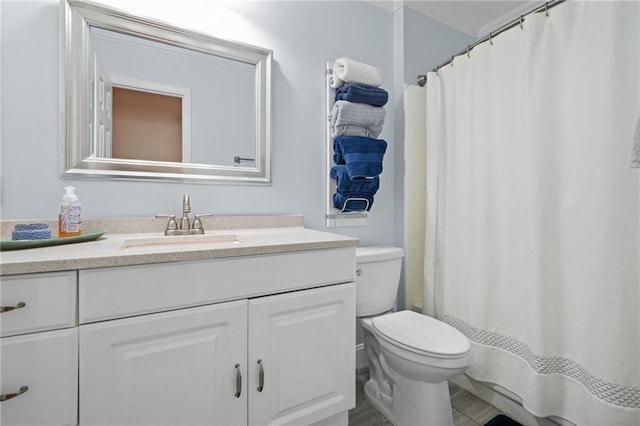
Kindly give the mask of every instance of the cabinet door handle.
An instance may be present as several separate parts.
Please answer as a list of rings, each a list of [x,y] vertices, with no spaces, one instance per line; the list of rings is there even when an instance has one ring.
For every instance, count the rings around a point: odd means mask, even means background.
[[[0,313],[8,312],[17,309],[22,308],[26,306],[26,303],[24,302],[20,302],[15,305],[17,306],[0,306]]]
[[[19,391],[17,393],[1,394],[0,397],[0,402],[4,402],[5,401],[16,397],[28,391],[29,387],[25,385],[20,387]]]
[[[261,359],[260,358],[257,362],[259,366],[259,385],[257,389],[258,392],[262,392],[264,387],[264,371],[263,364]]]
[[[240,397],[242,388],[242,378],[240,368],[240,364],[236,364],[235,366],[236,372],[236,390],[235,395],[238,399]]]

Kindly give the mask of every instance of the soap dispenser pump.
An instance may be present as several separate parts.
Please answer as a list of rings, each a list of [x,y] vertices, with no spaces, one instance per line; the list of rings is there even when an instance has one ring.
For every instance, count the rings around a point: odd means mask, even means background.
[[[59,237],[68,237],[81,235],[81,206],[75,193],[75,188],[71,186],[67,186],[60,205],[58,225],[58,233]]]

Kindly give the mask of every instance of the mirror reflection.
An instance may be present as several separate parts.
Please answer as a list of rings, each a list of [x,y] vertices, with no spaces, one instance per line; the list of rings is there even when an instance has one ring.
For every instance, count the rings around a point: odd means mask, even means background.
[[[131,15],[99,5],[75,0],[66,0],[64,17],[65,47],[63,54],[65,98],[65,169],[62,176],[138,179],[269,181],[269,111],[271,51],[253,46],[226,41]]]
[[[92,71],[98,92],[94,99],[94,104],[104,97],[112,114],[102,121],[96,120],[98,132],[111,133],[111,148],[97,149],[100,133],[93,140],[96,155],[116,158],[224,165],[233,166],[235,156],[255,158],[256,151],[255,140],[256,130],[253,107],[256,103],[254,85],[255,66],[253,65],[90,26],[90,56],[94,58]]]

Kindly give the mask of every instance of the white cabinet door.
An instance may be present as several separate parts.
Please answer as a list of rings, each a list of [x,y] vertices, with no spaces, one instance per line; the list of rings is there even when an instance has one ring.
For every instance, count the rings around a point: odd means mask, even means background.
[[[330,416],[355,407],[355,289],[352,283],[253,299],[249,301],[249,425],[308,425]],[[263,369],[263,389],[259,391],[261,365]]]
[[[247,424],[246,361],[247,300],[231,302],[80,326],[80,425],[238,425]],[[242,388],[237,396],[236,380]]]
[[[78,381],[77,363],[78,359],[78,339],[77,328],[44,332],[4,338],[0,340],[1,363],[0,376],[2,400],[0,407],[0,424],[4,426],[21,425],[77,425]]]

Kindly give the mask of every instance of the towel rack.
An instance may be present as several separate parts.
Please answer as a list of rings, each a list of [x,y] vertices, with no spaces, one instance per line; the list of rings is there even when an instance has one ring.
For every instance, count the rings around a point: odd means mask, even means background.
[[[365,198],[355,197],[351,197],[346,199],[343,206],[340,210],[341,213],[345,213],[344,211],[347,207],[349,202],[364,201],[365,203],[365,207],[362,212],[355,212],[357,213],[361,213],[369,210],[369,200]]]
[[[363,211],[347,212],[342,211],[350,201],[360,201],[365,200],[366,204],[365,210],[369,207],[369,201],[361,198],[348,198],[345,202],[342,210],[333,207],[333,195],[336,191],[336,181],[330,178],[330,174],[333,163],[333,138],[331,134],[329,119],[335,98],[335,90],[330,86],[330,82],[332,75],[332,63],[327,62],[325,76],[326,98],[326,114],[325,118],[326,126],[326,206],[326,227],[365,226],[367,222],[368,211]]]

